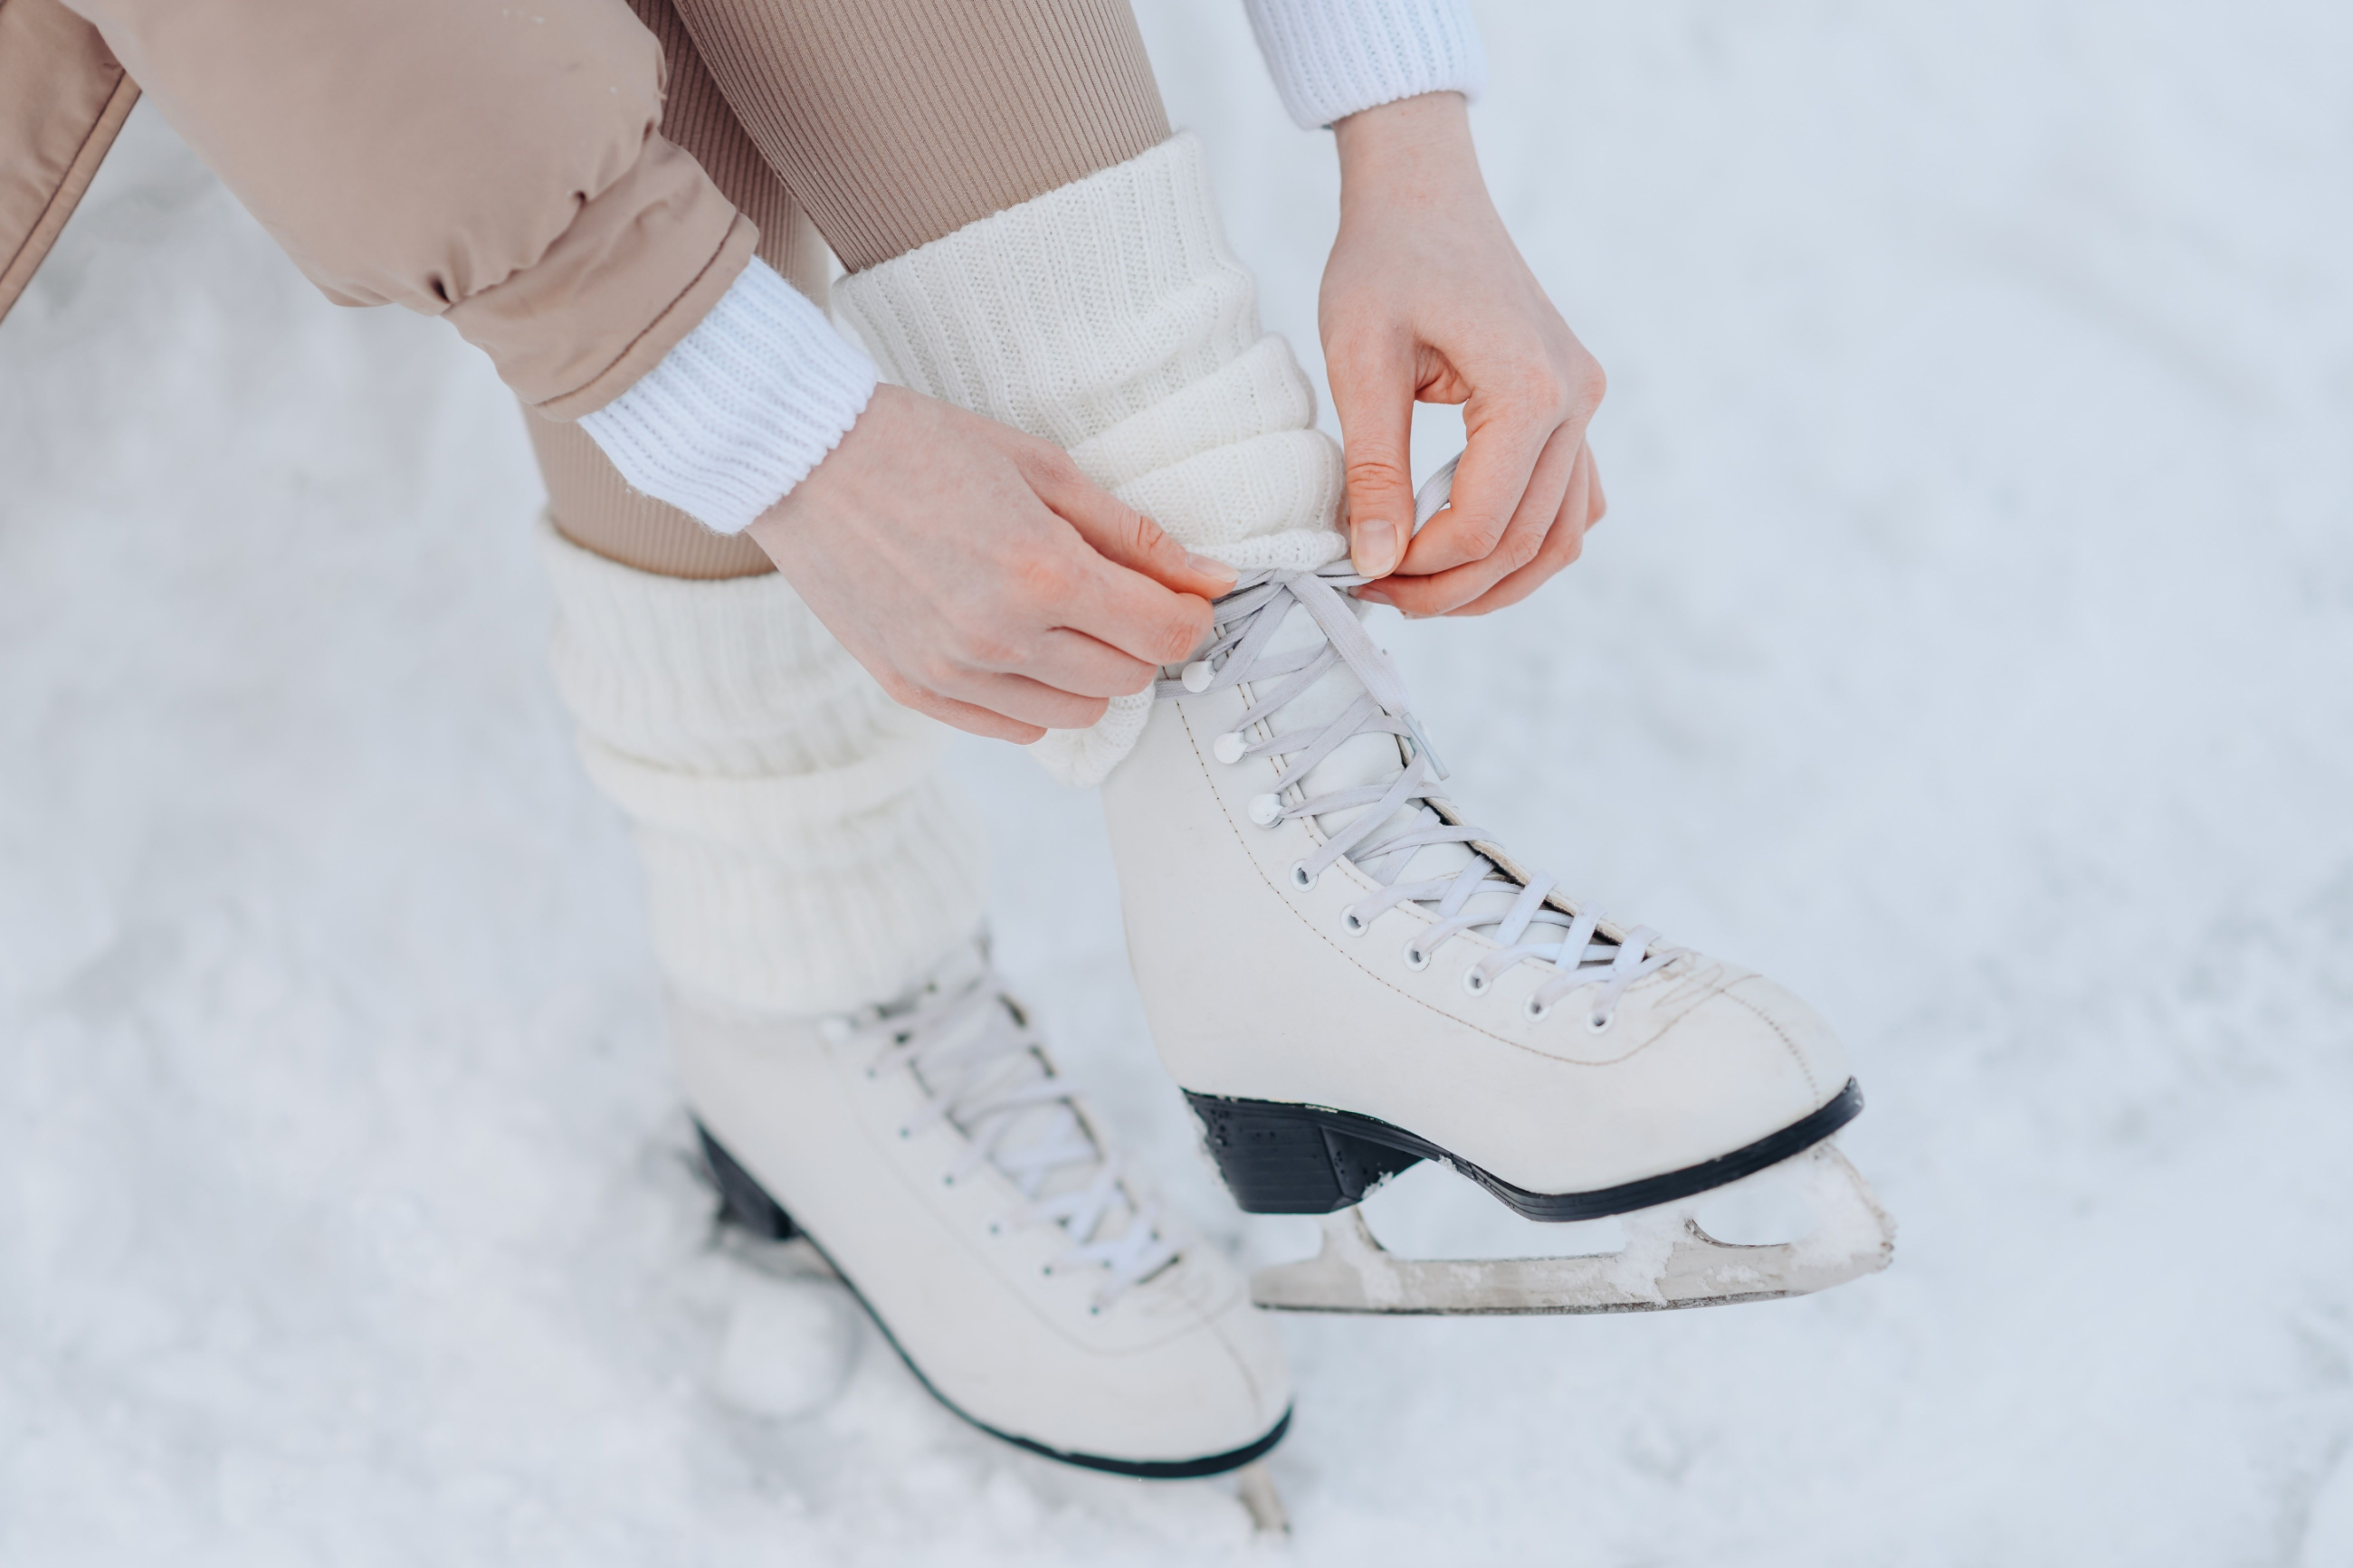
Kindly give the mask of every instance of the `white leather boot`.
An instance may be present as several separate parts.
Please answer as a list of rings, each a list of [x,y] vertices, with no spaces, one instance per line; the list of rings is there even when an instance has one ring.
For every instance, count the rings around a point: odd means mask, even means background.
[[[1246,1464],[1282,1437],[1291,1398],[1279,1340],[1231,1263],[1160,1209],[1070,1091],[991,972],[979,940],[981,834],[937,766],[944,731],[890,701],[777,576],[692,583],[640,573],[577,549],[548,530],[543,538],[558,607],[554,665],[592,776],[637,826],[658,952],[673,994],[673,1034],[683,1086],[732,1212],[774,1237],[790,1222],[829,1258],[922,1381],[955,1411],[999,1436],[1070,1463],[1150,1478],[1207,1474]]]
[[[1290,1391],[1280,1347],[1233,1265],[1157,1206],[1062,1081],[975,942],[957,951],[913,993],[888,1005],[813,1020],[740,1019],[684,1006],[674,1018],[680,1068],[715,1173],[733,1215],[768,1237],[806,1236],[850,1285],[911,1367],[940,1400],[984,1429],[1053,1459],[1153,1479],[1210,1475],[1250,1463],[1278,1443],[1288,1424]]]
[[[1394,668],[1363,626],[1345,563],[1318,571],[1257,574],[1219,605],[1212,644],[1175,679],[1165,679],[1140,742],[1104,785],[1132,960],[1163,1058],[1198,1112],[1235,1197],[1251,1212],[1324,1213],[1354,1204],[1369,1184],[1421,1158],[1443,1160],[1532,1219],[1576,1220],[1640,1209],[1719,1185],[1799,1152],[1837,1131],[1862,1105],[1839,1043],[1813,1011],[1772,982],[1609,920],[1513,858],[1454,807]]]

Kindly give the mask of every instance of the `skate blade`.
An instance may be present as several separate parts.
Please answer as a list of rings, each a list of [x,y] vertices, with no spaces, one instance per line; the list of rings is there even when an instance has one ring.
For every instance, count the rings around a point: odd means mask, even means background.
[[[1239,1497],[1252,1521],[1254,1533],[1262,1537],[1286,1537],[1292,1532],[1287,1512],[1265,1462],[1260,1459],[1243,1467],[1236,1472]]]
[[[1261,1269],[1252,1277],[1252,1300],[1261,1307],[1283,1310],[1411,1314],[1563,1314],[1658,1310],[1779,1299],[1819,1291],[1884,1268],[1892,1258],[1894,1225],[1854,1168],[1826,1142],[1769,1170],[1777,1180],[1791,1179],[1817,1221],[1811,1232],[1799,1240],[1757,1246],[1724,1243],[1706,1234],[1695,1216],[1699,1204],[1743,1184],[1621,1216],[1629,1241],[1622,1250],[1604,1256],[1516,1259],[1418,1260],[1390,1255],[1372,1234],[1357,1206],[1323,1216],[1323,1246],[1316,1258]]]

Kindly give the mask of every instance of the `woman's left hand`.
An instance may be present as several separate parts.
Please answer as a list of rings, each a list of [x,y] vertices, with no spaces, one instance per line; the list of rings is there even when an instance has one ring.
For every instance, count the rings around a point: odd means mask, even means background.
[[[1574,559],[1607,505],[1584,433],[1606,384],[1600,367],[1570,331],[1518,252],[1487,194],[1472,144],[1464,99],[1451,91],[1401,100],[1350,116],[1335,124],[1343,174],[1340,229],[1323,281],[1319,320],[1331,389],[1344,435],[1352,554],[1359,573],[1382,579],[1358,595],[1417,616],[1483,613],[1519,601]],[[1409,449],[1413,403],[1463,404],[1468,445],[1453,480],[1451,504],[1415,536]]]

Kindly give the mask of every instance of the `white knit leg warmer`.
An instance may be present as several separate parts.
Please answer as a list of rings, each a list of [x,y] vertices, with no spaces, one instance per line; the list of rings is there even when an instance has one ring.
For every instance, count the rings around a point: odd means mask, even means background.
[[[777,575],[694,582],[642,573],[581,550],[542,525],[558,608],[552,659],[559,692],[579,724],[578,743],[594,782],[633,820],[645,869],[656,952],[681,995],[725,1012],[801,1015],[845,1010],[900,994],[980,923],[985,847],[977,818],[941,773],[946,730],[892,701]]]
[[[837,284],[833,300],[892,380],[1064,446],[1086,473],[1192,549],[1241,569],[1315,567],[1346,552],[1335,523],[1344,488],[1338,447],[1314,426],[1314,393],[1286,342],[1259,326],[1253,279],[1226,247],[1198,141],[1183,133],[1139,157],[1019,205]],[[1144,729],[1150,696],[1119,699],[1092,730],[1050,732],[1034,750],[1065,783],[1097,784],[1126,753]]]

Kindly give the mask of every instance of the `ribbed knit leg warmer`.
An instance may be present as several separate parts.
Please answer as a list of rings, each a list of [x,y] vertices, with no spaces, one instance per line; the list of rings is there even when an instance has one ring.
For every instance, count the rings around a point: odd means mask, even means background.
[[[984,841],[977,819],[938,766],[947,731],[893,702],[822,626],[779,574],[696,582],[643,573],[585,551],[542,527],[558,607],[552,665],[592,779],[633,820],[644,866],[657,956],[679,994],[705,1007],[737,1013],[804,1015],[849,1009],[902,992],[981,921]]]
[[[1285,341],[1261,330],[1252,277],[1227,249],[1198,142],[1183,133],[1133,159],[1014,206],[838,283],[835,306],[865,339],[887,378],[1064,446],[1085,472],[1192,549],[1242,569],[1315,567],[1346,553],[1335,523],[1344,480],[1339,448],[1314,426],[1314,393]],[[1150,711],[1150,694],[1115,700],[1103,721],[1086,731],[1051,731],[1033,750],[1067,784],[1099,783],[1134,745]]]

